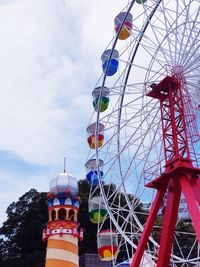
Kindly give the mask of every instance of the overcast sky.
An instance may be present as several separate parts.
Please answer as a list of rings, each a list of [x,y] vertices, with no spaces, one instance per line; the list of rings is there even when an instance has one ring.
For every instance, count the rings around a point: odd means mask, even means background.
[[[101,73],[101,54],[112,38],[114,26],[113,22],[114,18],[129,1],[126,0],[0,0],[0,117],[0,170],[1,192],[0,196],[1,210],[0,224],[6,219],[5,211],[8,205],[30,189],[35,188],[39,191],[48,191],[49,180],[63,170],[63,158],[66,157],[66,163],[67,171],[74,174],[79,179],[84,178],[85,172],[84,164],[87,159],[88,148],[86,140],[87,136],[85,130],[93,110],[91,93]]]

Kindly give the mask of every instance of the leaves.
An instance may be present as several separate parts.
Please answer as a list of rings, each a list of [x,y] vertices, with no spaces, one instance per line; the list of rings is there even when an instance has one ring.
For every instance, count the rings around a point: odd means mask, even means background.
[[[8,216],[7,220],[5,221],[0,229],[0,234],[3,238],[0,242],[0,267],[43,267],[45,259],[46,253],[45,245],[42,241],[42,231],[45,227],[48,221],[48,208],[46,202],[46,193],[39,193],[36,189],[31,189],[18,199],[19,200],[10,204],[6,211]],[[97,253],[97,242],[96,238],[97,230],[97,224],[91,223],[88,211],[88,202],[90,190],[90,187],[86,180],[80,180],[78,183],[79,191],[79,195],[81,199],[78,217],[79,224],[84,230],[84,237],[83,241],[79,242],[79,255],[86,253]],[[126,202],[124,196],[121,192],[114,200],[114,205],[124,206]],[[113,193],[116,189],[114,184],[109,185],[105,185],[106,194],[111,195],[109,201],[113,201]],[[109,220],[104,226],[108,228],[111,226]],[[129,195],[130,200],[134,200],[134,196]],[[100,192],[96,189],[97,194],[98,196]],[[122,214],[122,216],[127,216],[126,214]],[[122,256],[124,257],[124,251]]]
[[[26,193],[16,202],[11,203],[7,209],[7,213],[8,219],[3,224],[0,230],[0,234],[4,237],[3,244],[2,258],[4,263],[5,264],[10,267],[15,266],[15,267],[19,266],[28,267],[44,266],[45,251],[45,247],[41,239],[42,230],[48,219],[47,207],[45,202],[46,198],[46,193],[39,193],[34,189],[32,189]]]

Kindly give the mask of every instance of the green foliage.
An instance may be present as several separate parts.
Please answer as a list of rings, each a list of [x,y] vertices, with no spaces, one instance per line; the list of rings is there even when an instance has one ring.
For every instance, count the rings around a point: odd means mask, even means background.
[[[39,193],[34,189],[32,189],[20,197],[18,201],[10,204],[6,211],[8,217],[0,229],[0,234],[3,239],[0,239],[0,267],[44,267],[46,251],[45,245],[42,241],[42,231],[48,221],[48,210],[46,202],[46,193]],[[84,230],[84,238],[82,242],[79,242],[79,255],[86,253],[97,253],[97,242],[96,238],[97,228],[97,224],[91,223],[88,211],[88,198],[89,200],[90,187],[86,180],[81,180],[78,182],[79,190],[79,194],[81,201],[78,217],[79,224]],[[116,192],[116,188],[114,184],[109,185],[105,185],[105,193],[110,196],[109,202],[113,202],[114,206],[124,207],[126,202],[124,195],[121,192],[117,195],[112,193]],[[110,225],[110,221],[108,219],[104,224],[104,229],[109,229]],[[128,196],[131,201],[134,201],[134,196]],[[122,221],[128,214],[122,214]],[[96,196],[100,194],[99,190],[96,190]]]
[[[91,223],[88,212],[88,200],[90,191],[90,187],[86,180],[80,180],[78,184],[79,186],[79,195],[81,199],[81,203],[78,216],[78,220],[80,224],[80,225],[84,230],[84,238],[82,242],[79,242],[79,255],[81,255],[85,253],[97,253],[97,244],[96,237],[97,229],[97,225]]]
[[[176,256],[177,255],[181,257],[183,254],[186,258],[190,252],[190,258],[195,258],[197,254],[198,247],[198,243],[196,239],[196,235],[191,221],[185,221],[181,220],[176,226],[176,230],[175,232],[176,238],[179,244],[181,244],[181,252],[177,244],[177,242],[174,242],[174,248],[176,252]]]
[[[176,256],[183,257],[187,258],[189,254],[191,259],[192,258],[196,258],[198,247],[198,243],[196,239],[196,235],[191,221],[187,221],[181,220],[177,222],[175,229],[175,236],[173,244],[173,252]],[[155,223],[152,235],[155,241],[159,243],[160,241],[162,226],[162,217],[158,217]],[[182,267],[182,263],[177,263],[177,267]],[[188,263],[187,266],[193,266],[193,264]],[[179,246],[181,243],[181,251]]]
[[[44,267],[44,265],[46,250],[45,245],[42,241],[42,231],[48,221],[48,210],[46,202],[46,193],[39,193],[34,189],[31,190],[20,197],[18,201],[10,204],[6,212],[8,217],[0,229],[0,234],[4,238],[0,240],[0,267]],[[88,200],[90,188],[86,180],[81,180],[79,183],[79,194],[81,198],[81,202],[78,219],[80,225],[84,230],[84,240],[79,243],[79,254],[81,255],[85,253],[97,253],[97,247],[96,238],[97,226],[91,223],[88,214]]]
[[[45,251],[45,247],[41,239],[42,231],[48,219],[47,207],[45,201],[46,197],[46,193],[39,193],[34,189],[32,189],[19,198],[19,201],[13,203],[8,207],[6,212],[8,217],[7,221],[3,223],[3,225],[0,230],[0,234],[4,237],[2,254],[2,258],[4,265],[11,267],[37,267],[44,266]]]

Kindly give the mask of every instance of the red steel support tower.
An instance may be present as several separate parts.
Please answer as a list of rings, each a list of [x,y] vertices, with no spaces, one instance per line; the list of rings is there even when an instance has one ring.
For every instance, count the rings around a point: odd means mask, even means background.
[[[148,92],[147,96],[160,100],[160,104],[165,162],[165,172],[158,177],[146,184],[147,187],[155,188],[157,192],[148,217],[132,262],[131,267],[139,267],[143,255],[150,235],[159,210],[165,197],[167,200],[165,210],[163,217],[157,263],[156,267],[167,267],[170,263],[170,258],[179,206],[181,194],[183,192],[198,240],[200,243],[200,213],[199,209],[200,201],[200,178],[199,180],[200,169],[194,166],[191,157],[192,139],[190,135],[191,122],[187,120],[191,108],[188,99],[187,91],[184,84],[184,77],[181,70],[181,67],[177,66],[178,71],[174,72],[173,76],[167,76],[158,84],[153,86],[152,90]]]

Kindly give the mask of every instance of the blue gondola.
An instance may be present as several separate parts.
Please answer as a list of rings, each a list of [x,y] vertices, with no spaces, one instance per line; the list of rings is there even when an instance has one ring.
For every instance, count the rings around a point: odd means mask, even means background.
[[[118,69],[119,63],[118,58],[119,60],[119,54],[117,50],[113,50],[113,52],[112,53],[112,49],[109,49],[104,51],[101,57],[102,63],[103,72],[106,73],[107,76],[112,76],[116,73]],[[112,54],[111,58],[110,58],[111,52]],[[108,64],[109,62],[109,66]],[[110,59],[110,62],[109,60]]]

